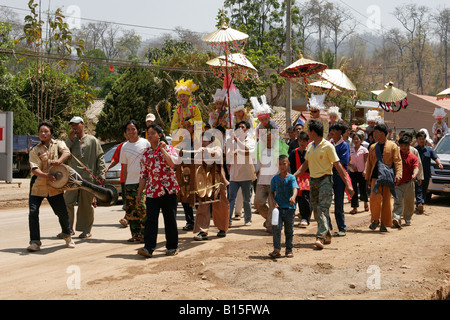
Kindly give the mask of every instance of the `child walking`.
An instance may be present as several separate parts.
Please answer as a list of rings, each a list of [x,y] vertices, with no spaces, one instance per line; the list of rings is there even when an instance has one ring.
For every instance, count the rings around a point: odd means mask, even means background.
[[[287,155],[280,155],[278,167],[279,167],[279,173],[272,178],[270,190],[271,190],[270,196],[274,198],[274,206],[279,210],[278,223],[272,225],[274,251],[268,254],[272,258],[277,258],[281,257],[281,232],[284,222],[286,243],[286,257],[293,257],[293,245],[294,223],[298,185],[295,177],[289,173],[290,164]],[[276,218],[271,220],[275,223]]]
[[[392,223],[395,228],[401,228],[401,216],[404,219],[407,226],[411,225],[411,219],[414,212],[415,183],[419,170],[418,158],[410,152],[410,148],[411,138],[405,135],[399,140],[401,160],[402,158],[402,176],[399,182],[396,184],[395,189],[397,196],[394,200],[394,207],[392,213]]]

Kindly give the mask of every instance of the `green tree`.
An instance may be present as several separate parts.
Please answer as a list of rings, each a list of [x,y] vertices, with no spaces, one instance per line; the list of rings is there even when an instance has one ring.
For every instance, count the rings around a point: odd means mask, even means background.
[[[244,96],[259,95],[264,94],[269,91],[268,102],[273,105],[277,104],[284,91],[285,79],[280,77],[279,74],[289,63],[285,61],[286,43],[286,28],[285,24],[286,8],[286,1],[270,0],[255,1],[247,0],[225,0],[224,5],[230,16],[230,24],[235,28],[249,35],[247,42],[244,49],[244,53],[249,60],[259,71],[260,83],[252,82],[245,82],[242,87]],[[297,29],[293,31],[292,51],[295,52],[299,50],[300,31]],[[300,13],[298,7],[292,6],[292,22],[295,26],[300,20]]]
[[[26,43],[36,60],[22,73],[23,80],[22,93],[30,111],[36,115],[36,121],[49,120],[58,125],[60,119],[66,119],[75,113],[79,114],[87,108],[92,100],[92,94],[87,84],[89,77],[87,64],[82,61],[77,62],[78,69],[75,74],[69,76],[69,58],[72,52],[72,46],[76,45],[76,54],[80,58],[84,50],[84,40],[79,40],[77,44],[73,43],[71,33],[60,8],[56,10],[53,18],[48,21],[50,39],[45,39],[42,32],[45,22],[41,20],[34,0],[30,0],[28,4],[31,13],[25,17],[24,34],[22,38]]]
[[[124,122],[134,119],[144,128],[145,124],[145,117],[148,112],[154,113],[159,124],[168,132],[177,101],[174,90],[177,79],[192,79],[200,88],[194,92],[194,102],[200,109],[204,121],[207,121],[209,110],[208,106],[212,101],[212,95],[218,87],[222,86],[221,81],[213,76],[206,67],[206,62],[211,58],[208,54],[194,49],[190,43],[183,41],[168,40],[161,49],[153,48],[148,50],[146,57],[155,69],[129,68],[124,71],[113,85],[105,100],[105,105],[97,123],[96,132],[99,137],[104,140],[123,140],[122,126]]]
[[[37,126],[32,112],[27,109],[24,99],[22,99],[17,80],[12,74],[8,72],[5,65],[9,59],[8,55],[2,54],[0,56],[0,110],[5,111],[13,111],[13,134],[25,134],[29,133],[34,134],[37,130]],[[11,27],[9,23],[0,22],[0,48],[3,49],[9,50],[14,48],[14,41],[10,38]]]

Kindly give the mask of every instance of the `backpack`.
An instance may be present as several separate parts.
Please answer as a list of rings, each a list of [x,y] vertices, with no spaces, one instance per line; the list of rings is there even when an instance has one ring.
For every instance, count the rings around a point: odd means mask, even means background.
[[[376,193],[378,193],[378,189],[380,185],[386,186],[390,188],[391,194],[397,199],[395,188],[395,171],[394,167],[390,167],[383,163],[383,159],[381,153],[381,148],[379,142],[375,147],[375,152],[377,157],[378,163],[377,167],[378,169],[378,177],[373,190]]]

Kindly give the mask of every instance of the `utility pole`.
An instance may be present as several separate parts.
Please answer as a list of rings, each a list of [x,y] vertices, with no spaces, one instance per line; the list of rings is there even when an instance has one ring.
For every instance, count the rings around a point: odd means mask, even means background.
[[[286,67],[292,63],[291,41],[292,33],[291,28],[292,28],[291,5],[291,0],[286,0]],[[292,124],[291,116],[292,110],[292,89],[290,79],[287,79],[286,90],[286,131]]]

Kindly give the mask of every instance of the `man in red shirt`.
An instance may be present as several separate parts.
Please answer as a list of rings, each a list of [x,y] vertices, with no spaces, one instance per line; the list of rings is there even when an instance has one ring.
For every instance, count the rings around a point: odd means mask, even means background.
[[[118,145],[111,159],[111,161],[109,165],[106,169],[105,174],[112,168],[116,165],[120,163],[120,157],[121,149],[124,143],[128,141],[128,139],[126,133],[124,133],[124,136],[126,140]],[[125,210],[126,198],[125,180],[124,175],[123,164],[121,164],[120,182],[121,186],[121,192],[123,205],[122,209]],[[125,215],[123,219],[122,217],[119,221],[120,224],[125,227],[128,227],[128,220],[127,222],[126,217]]]
[[[418,158],[414,154],[410,153],[410,148],[411,138],[405,135],[399,140],[400,154],[402,161],[402,176],[399,182],[395,185],[395,190],[398,198],[394,200],[394,207],[392,212],[393,218],[393,226],[397,228],[401,228],[401,216],[403,213],[403,217],[407,226],[411,225],[411,218],[414,212],[415,198],[415,181],[419,171],[419,167]]]

